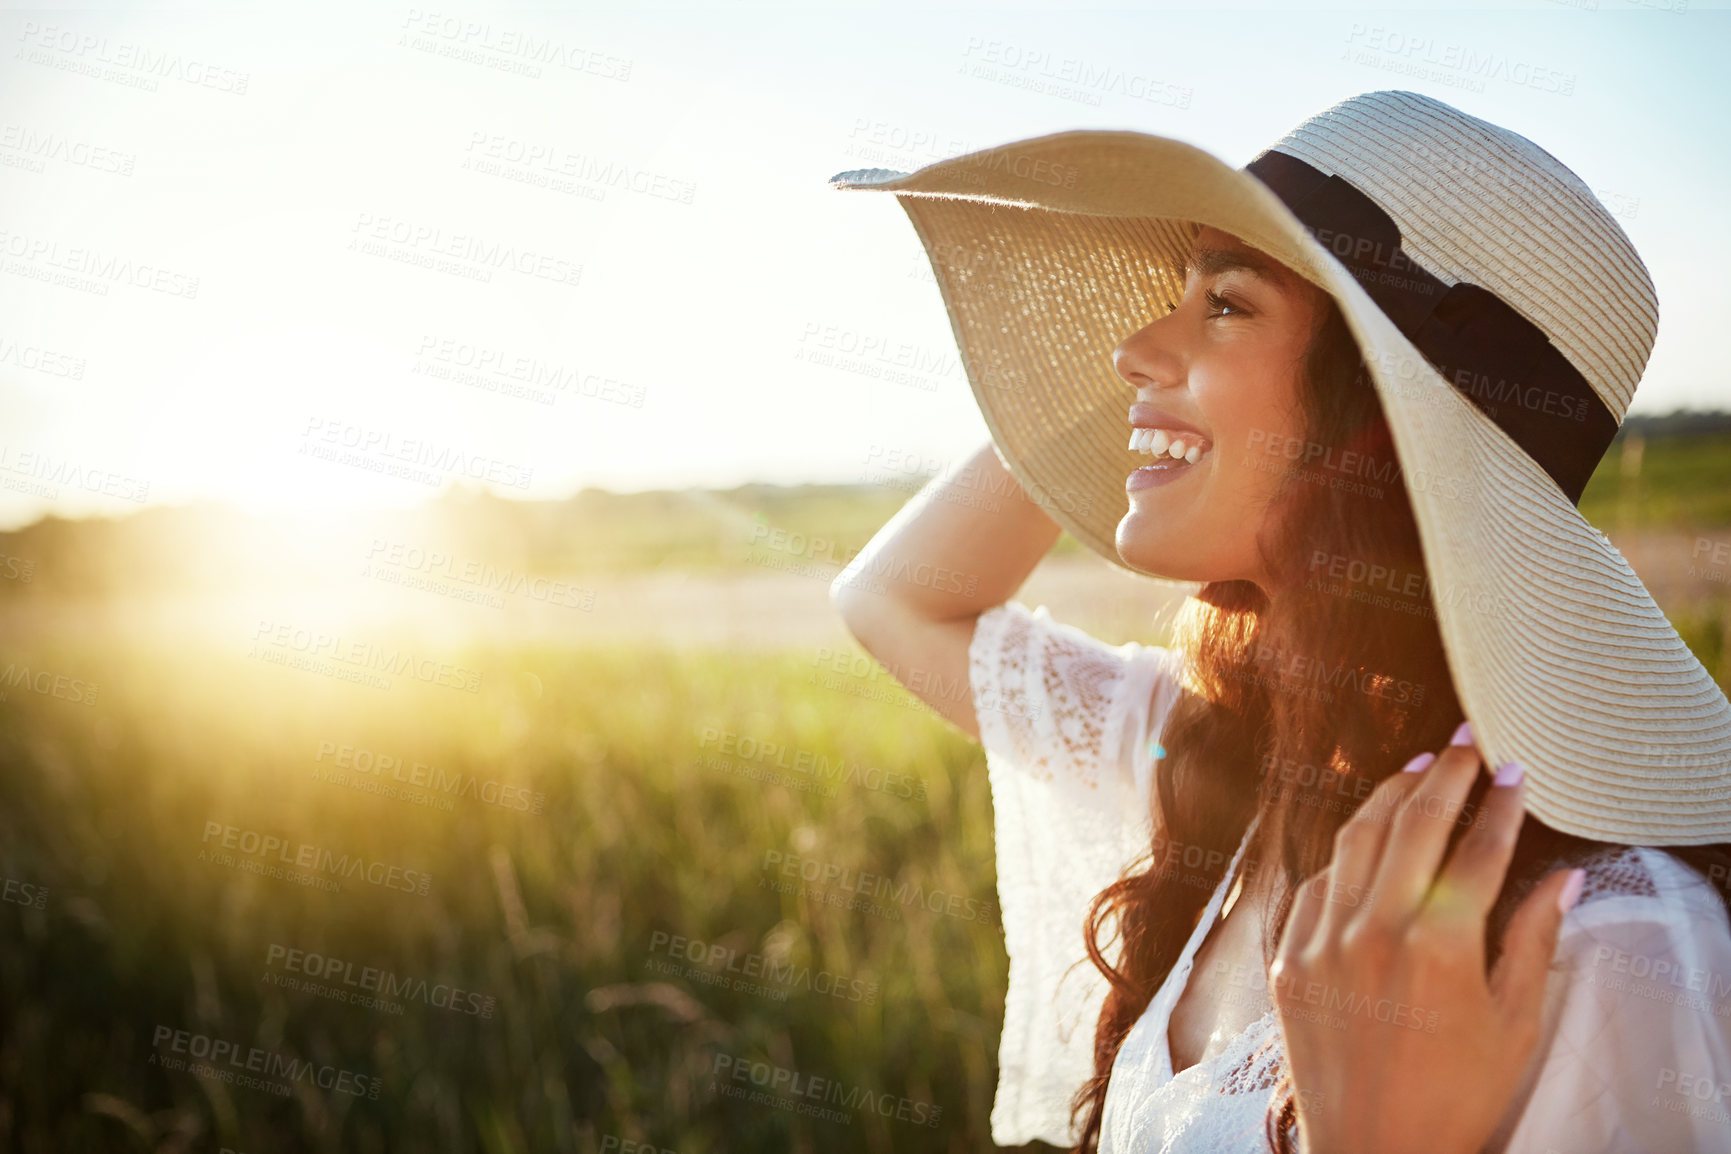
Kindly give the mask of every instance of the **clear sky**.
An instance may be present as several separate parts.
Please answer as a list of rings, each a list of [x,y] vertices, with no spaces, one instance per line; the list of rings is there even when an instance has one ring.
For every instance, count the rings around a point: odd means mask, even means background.
[[[1177,136],[1240,165],[1303,118],[1359,91],[1421,90],[1535,139],[1594,186],[1631,235],[1659,286],[1661,333],[1633,411],[1731,406],[1731,374],[1722,351],[1731,250],[1731,91],[1724,80],[1731,16],[1689,0],[1581,0],[1473,10],[1208,5],[1208,11],[1092,8],[573,5],[570,11],[464,5],[229,6],[217,13],[146,5],[0,15],[0,526],[213,497],[260,509],[412,504],[435,494],[457,461],[507,495],[556,499],[588,484],[620,489],[868,479],[893,459],[936,468],[986,439],[916,237],[893,197],[829,190],[826,178],[851,167],[917,168],[949,155],[1070,127],[1126,128]],[[910,348],[926,370],[914,386],[873,379],[874,353],[818,365],[801,351]],[[1077,63],[1122,83],[1041,90]]]

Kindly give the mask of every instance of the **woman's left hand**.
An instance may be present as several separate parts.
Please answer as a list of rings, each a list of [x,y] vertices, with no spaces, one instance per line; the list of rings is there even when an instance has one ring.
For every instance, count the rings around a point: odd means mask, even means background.
[[[1451,745],[1432,761],[1427,753],[1384,781],[1338,832],[1330,867],[1302,885],[1270,971],[1271,996],[1281,1025],[1295,1094],[1302,1149],[1319,1154],[1477,1154],[1504,1114],[1538,1041],[1546,976],[1566,909],[1579,894],[1580,871],[1561,870],[1546,878],[1514,912],[1496,968],[1486,977],[1486,920],[1503,882],[1523,815],[1519,768],[1503,772],[1445,866],[1443,853],[1483,762],[1464,723]]]

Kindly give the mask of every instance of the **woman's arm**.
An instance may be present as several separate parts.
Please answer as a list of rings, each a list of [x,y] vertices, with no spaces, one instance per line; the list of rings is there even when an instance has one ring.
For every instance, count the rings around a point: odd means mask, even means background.
[[[979,614],[1009,599],[1055,543],[1062,530],[1022,489],[988,442],[965,460],[934,478],[887,522],[830,586],[831,599],[851,634],[905,686],[970,736],[980,736],[969,687],[969,646]]]

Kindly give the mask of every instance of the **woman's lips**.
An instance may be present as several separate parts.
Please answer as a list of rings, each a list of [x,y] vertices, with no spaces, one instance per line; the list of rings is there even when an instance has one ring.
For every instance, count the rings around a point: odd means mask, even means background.
[[[1182,459],[1166,458],[1155,463],[1138,467],[1127,476],[1125,488],[1129,492],[1169,484],[1184,475],[1196,471],[1196,465]]]
[[[1129,451],[1147,454],[1153,460],[1131,472],[1125,481],[1127,492],[1169,484],[1190,471],[1211,452],[1212,442],[1192,425],[1147,404],[1138,403],[1131,406],[1129,416],[1132,429],[1128,444]]]

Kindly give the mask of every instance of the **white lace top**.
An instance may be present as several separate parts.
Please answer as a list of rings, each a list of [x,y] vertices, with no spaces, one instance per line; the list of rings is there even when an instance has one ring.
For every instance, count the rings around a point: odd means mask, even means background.
[[[1088,903],[1149,845],[1154,744],[1179,693],[1173,652],[1132,642],[1114,647],[1015,600],[981,614],[970,648],[970,678],[994,805],[999,893],[1010,968],[991,1137],[1001,1147],[1037,1140],[1072,1147],[1069,1101],[1092,1072],[1093,1036],[1107,984],[1086,955],[1081,929]],[[1713,887],[1668,854],[1647,847],[1614,847],[1591,861],[1582,897],[1566,917],[1547,991],[1541,1044],[1505,1119],[1486,1150],[1498,1154],[1731,1151],[1731,927]],[[1240,861],[1236,855],[1173,971],[1119,1051],[1106,1097],[1101,1146],[1102,1154],[1266,1152],[1264,1120],[1283,1061],[1278,1025],[1271,1012],[1250,1026],[1217,1057],[1172,1076],[1166,1024]]]

